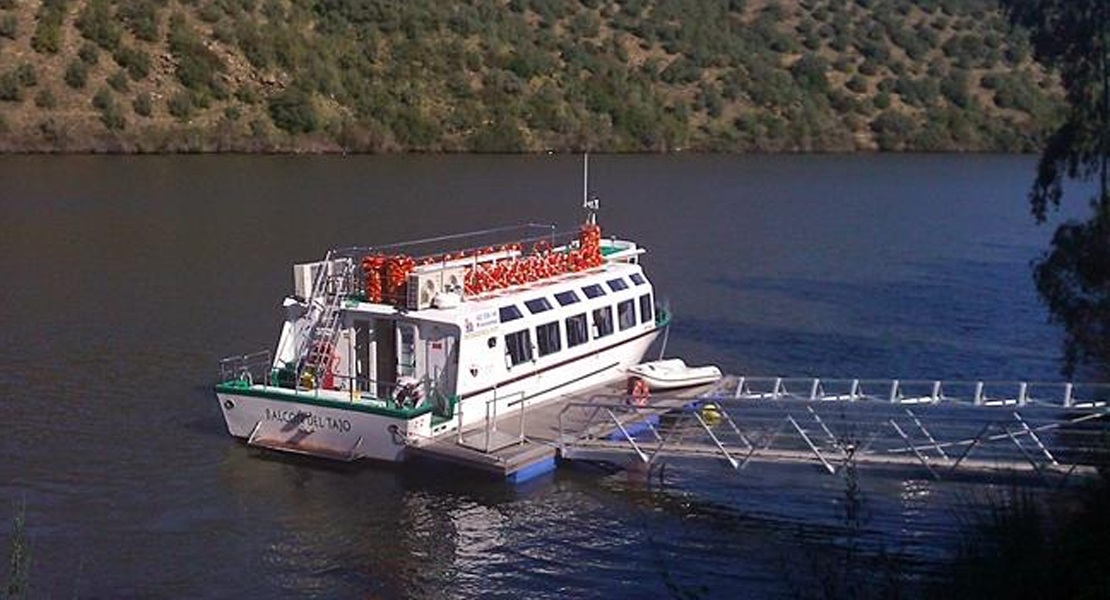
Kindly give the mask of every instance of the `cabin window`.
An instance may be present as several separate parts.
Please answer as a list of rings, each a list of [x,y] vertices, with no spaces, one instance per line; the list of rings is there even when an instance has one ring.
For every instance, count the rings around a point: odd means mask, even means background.
[[[569,317],[565,320],[566,324],[568,348],[582,344],[588,341],[587,319],[587,315],[585,313]]]
[[[499,308],[500,323],[504,323],[509,322],[523,317],[522,313],[516,305],[509,305]]]
[[[551,309],[552,307],[546,298],[541,297],[525,301],[525,305],[532,314],[538,314]]]
[[[621,331],[628,329],[636,325],[636,317],[634,300],[630,299],[619,303],[617,309],[619,326]]]
[[[641,274],[637,273],[630,274],[630,278],[634,284],[638,286],[646,284],[646,280]]]
[[[650,294],[646,294],[639,297],[641,323],[647,323],[652,321],[654,317],[653,312],[653,307]]]
[[[556,321],[548,324],[537,326],[536,331],[538,355],[541,357],[558,352],[561,348],[561,340],[559,322]]]
[[[506,353],[509,359],[509,363],[510,367],[515,366],[532,360],[532,349],[530,337],[528,330],[522,330],[505,336]]]
[[[572,290],[568,290],[566,291],[555,294],[555,297],[561,306],[567,306],[579,302],[579,299],[576,293]]]
[[[592,299],[600,297],[605,295],[605,291],[597,284],[593,284],[588,286],[583,287],[582,290],[587,297],[587,298]]]
[[[618,278],[607,281],[608,285],[613,292],[618,292],[627,289],[628,287],[627,283],[621,278]]]
[[[595,337],[598,338],[604,337],[613,333],[613,318],[611,305],[593,310],[593,316],[595,331]]]

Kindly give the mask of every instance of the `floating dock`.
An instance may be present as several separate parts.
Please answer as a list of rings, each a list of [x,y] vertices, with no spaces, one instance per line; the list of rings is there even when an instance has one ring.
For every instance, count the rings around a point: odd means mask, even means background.
[[[650,424],[657,422],[663,414],[680,409],[715,391],[716,385],[692,388],[652,399],[644,407],[633,405],[621,387],[613,386],[595,389],[511,412],[478,427],[451,433],[412,445],[407,450],[410,457],[451,463],[485,472],[518,484],[555,469],[557,460],[562,459],[564,449],[586,439],[630,436],[642,431]],[[609,404],[619,405],[619,410],[610,410]]]
[[[622,464],[638,462],[653,466],[673,458],[714,460],[739,471],[754,463],[809,463],[832,475],[849,466],[919,470],[933,479],[1000,474],[1029,476],[1054,484],[1110,466],[1110,450],[1105,441],[1110,425],[1110,385],[1045,384],[1021,382],[961,382],[753,377],[732,376],[712,385],[652,396],[644,406],[637,405],[620,389],[611,386],[526,408],[522,407],[472,428],[413,444],[407,450],[411,458],[451,463],[519,483],[554,470],[558,462],[578,460]]]

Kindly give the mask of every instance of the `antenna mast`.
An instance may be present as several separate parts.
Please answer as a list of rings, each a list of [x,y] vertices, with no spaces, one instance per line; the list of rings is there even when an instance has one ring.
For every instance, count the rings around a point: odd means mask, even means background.
[[[599,199],[595,197],[591,199],[589,195],[589,155],[587,151],[583,156],[583,188],[582,192],[583,198],[583,208],[586,212],[586,221],[588,225],[596,225],[596,214],[599,208]]]

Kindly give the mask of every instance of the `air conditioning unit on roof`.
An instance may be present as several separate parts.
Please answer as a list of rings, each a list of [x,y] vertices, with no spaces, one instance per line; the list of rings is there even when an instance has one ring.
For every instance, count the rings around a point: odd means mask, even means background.
[[[461,298],[464,294],[465,267],[459,266],[448,266],[440,268],[423,268],[409,274],[407,285],[407,293],[406,306],[411,310],[421,310],[433,307],[436,295],[444,292],[458,294]]]

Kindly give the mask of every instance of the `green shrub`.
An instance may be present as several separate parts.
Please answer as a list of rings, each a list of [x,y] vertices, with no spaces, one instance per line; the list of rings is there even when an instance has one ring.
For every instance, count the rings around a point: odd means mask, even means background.
[[[845,84],[846,88],[851,91],[859,94],[866,93],[868,90],[867,81],[862,77],[858,75],[853,75]]]
[[[316,130],[320,124],[316,108],[311,95],[305,91],[297,88],[290,88],[271,97],[268,103],[268,110],[272,121],[279,128],[291,134],[310,133]]]
[[[210,24],[214,24],[218,22],[223,15],[223,12],[219,6],[214,2],[209,2],[200,7],[197,13],[201,20]]]
[[[1004,109],[1012,109],[1030,113],[1037,112],[1043,101],[1038,90],[1030,82],[1024,74],[1013,74],[1008,73],[999,75],[989,74],[983,77],[983,86],[994,91],[993,97],[995,105]]]
[[[74,60],[69,63],[64,75],[64,80],[68,86],[74,89],[80,89],[84,88],[87,82],[88,74],[88,67],[85,62],[78,60]]]
[[[42,87],[35,96],[34,100],[36,107],[44,109],[53,109],[56,105],[56,100],[52,90],[48,87]]]
[[[18,34],[18,18],[14,15],[5,15],[0,18],[0,36],[13,40],[17,38]]]
[[[61,27],[69,4],[69,0],[44,0],[36,16],[37,20],[36,27],[31,42],[32,48],[37,52],[55,54],[59,51],[61,45],[62,31]]]
[[[192,95],[187,92],[179,92],[171,97],[167,103],[167,107],[170,114],[182,122],[188,121],[191,117],[194,111],[194,103]]]
[[[94,96],[91,103],[94,107],[100,111],[100,117],[101,121],[108,130],[117,131],[123,130],[126,126],[126,120],[119,104],[112,95],[112,93],[107,87],[101,87]]]
[[[91,102],[94,108],[101,109],[111,104],[113,100],[111,92],[108,88],[100,87],[92,99]]]
[[[235,92],[235,98],[241,102],[248,105],[255,105],[260,101],[257,92],[252,87],[246,86],[241,86]]]
[[[880,66],[876,61],[870,59],[866,59],[858,66],[858,72],[863,75],[868,76],[874,76],[878,74]]]
[[[98,64],[100,52],[98,47],[94,44],[90,42],[84,42],[78,52],[78,56],[82,61],[91,66]]]
[[[906,77],[900,77],[895,84],[894,91],[900,95],[903,101],[910,105],[922,107],[930,104],[934,102],[940,93],[939,85],[934,79],[927,77],[917,79],[913,79]]]
[[[111,88],[117,92],[123,93],[129,91],[129,81],[127,72],[121,69],[117,71],[107,78],[106,81]]]
[[[826,60],[814,54],[806,53],[790,67],[790,71],[795,81],[802,89],[812,92],[823,93],[828,90],[828,82],[827,78],[828,64]]]
[[[214,25],[212,31],[214,39],[224,44],[234,44],[236,41],[235,31],[231,24],[224,20]]]
[[[133,109],[136,114],[145,117],[150,117],[153,110],[153,104],[151,96],[149,93],[144,92],[136,95],[133,101]]]
[[[118,65],[127,71],[132,80],[138,81],[144,79],[149,74],[151,67],[151,60],[149,54],[143,50],[129,46],[125,44],[121,44],[113,54],[113,58]]]
[[[969,108],[973,103],[973,99],[970,93],[968,72],[962,70],[954,69],[941,81],[940,90],[943,96],[951,103],[961,108]]]
[[[217,74],[221,73],[225,68],[220,58],[205,46],[197,32],[188,26],[183,16],[178,14],[171,19],[169,39],[169,49],[177,61],[176,74],[179,81],[193,92],[219,94],[220,90],[216,81]]]
[[[88,0],[84,8],[79,14],[75,25],[85,38],[95,43],[109,51],[113,51],[119,45],[122,29],[112,13],[112,7],[109,0]]]
[[[125,25],[138,39],[151,42],[157,41],[159,37],[158,15],[159,7],[157,0],[121,0],[117,12],[118,17]]]
[[[13,70],[0,75],[0,101],[9,102],[22,102],[24,98],[24,91],[23,87],[20,83],[17,73]]]
[[[887,110],[877,116],[870,126],[875,136],[876,142],[881,150],[887,151],[903,149],[908,141],[915,133],[915,124],[913,120],[900,112],[893,110]]]
[[[37,85],[38,81],[35,69],[30,63],[24,62],[17,67],[15,71],[16,76],[20,84],[25,87],[33,87]]]
[[[473,151],[481,153],[502,152],[518,152],[524,149],[524,141],[519,127],[508,115],[501,115],[492,124],[484,125],[478,129],[468,140],[468,148]]]

